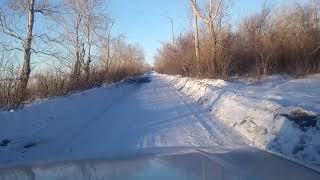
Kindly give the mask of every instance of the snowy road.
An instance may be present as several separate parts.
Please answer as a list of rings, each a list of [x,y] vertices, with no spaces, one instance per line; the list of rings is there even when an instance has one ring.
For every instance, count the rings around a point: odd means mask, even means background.
[[[128,93],[108,107],[97,119],[93,118],[93,123],[86,127],[82,133],[75,137],[70,141],[70,145],[74,152],[79,152],[81,151],[90,152],[93,146],[96,152],[115,152],[133,150],[149,147],[162,146],[208,146],[220,144],[225,145],[233,145],[242,143],[238,137],[227,131],[222,131],[222,125],[213,124],[213,121],[191,100],[185,97],[165,82],[153,76],[150,83],[132,83]],[[82,144],[86,144],[85,148]]]
[[[310,169],[247,145],[246,141],[230,127],[217,119],[201,105],[185,95],[171,84],[156,74],[150,74],[137,78],[131,79],[119,83],[86,91],[63,97],[34,102],[17,111],[11,112],[0,111],[1,128],[0,135],[0,179],[100,179],[137,179],[141,179],[151,173],[153,177],[160,179],[285,179],[319,179],[319,173]]]
[[[185,96],[171,85],[160,78],[155,74],[150,74],[138,81],[129,81],[114,85],[94,89],[65,97],[34,103],[16,112],[0,112],[0,121],[5,122],[0,133],[0,140],[7,140],[11,141],[0,148],[0,163],[4,164],[45,161],[102,157],[120,156],[140,151],[146,148],[188,146],[212,146],[219,145],[233,147],[246,145],[244,140],[227,126],[209,116],[206,111],[190,98]]]

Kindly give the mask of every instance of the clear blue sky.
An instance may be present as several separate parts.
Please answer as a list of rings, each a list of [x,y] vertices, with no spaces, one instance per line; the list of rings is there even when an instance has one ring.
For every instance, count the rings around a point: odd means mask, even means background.
[[[108,10],[111,16],[117,20],[114,29],[114,34],[123,34],[130,43],[139,43],[145,49],[146,59],[151,65],[153,62],[153,57],[156,53],[158,48],[161,47],[162,42],[171,41],[171,25],[168,19],[162,16],[162,13],[172,17],[175,22],[175,32],[176,36],[182,32],[187,31],[191,22],[190,19],[190,11],[189,0],[109,0]],[[232,22],[235,22],[240,19],[246,14],[252,13],[260,9],[264,1],[265,0],[233,0],[232,5]],[[271,2],[275,4],[281,2],[281,0],[271,0]],[[198,0],[199,2],[206,0]]]

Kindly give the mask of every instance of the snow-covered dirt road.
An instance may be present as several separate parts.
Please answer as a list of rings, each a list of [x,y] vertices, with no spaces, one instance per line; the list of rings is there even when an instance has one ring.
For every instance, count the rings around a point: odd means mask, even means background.
[[[209,116],[205,110],[192,99],[184,95],[167,82],[163,80],[156,74],[149,74],[139,79],[131,80],[70,95],[53,99],[34,102],[14,112],[0,112],[1,129],[0,134],[0,164],[5,165],[9,164],[44,161],[50,161],[86,158],[120,156],[140,151],[146,148],[188,146],[213,146],[217,145],[231,147],[247,146],[245,141],[228,126]]]

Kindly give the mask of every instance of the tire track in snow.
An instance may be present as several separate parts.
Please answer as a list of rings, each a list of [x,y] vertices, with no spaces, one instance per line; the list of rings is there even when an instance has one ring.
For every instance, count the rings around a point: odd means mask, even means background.
[[[181,94],[182,93],[175,88],[174,88],[171,83],[169,83],[171,87],[169,88],[173,88],[175,93],[186,105],[186,109],[187,107],[196,117],[210,136],[211,141],[216,143],[220,145],[229,145],[227,146],[241,145],[245,144],[245,140],[242,140],[241,136],[236,134],[235,132],[229,132],[231,131],[227,126],[223,125],[224,126],[223,128],[221,123],[220,121],[218,126],[217,122],[213,122],[213,120],[215,121],[219,121],[216,119],[212,119],[207,115],[205,110],[201,109],[201,107],[196,107],[199,105],[197,104],[191,104],[190,102],[194,101],[190,99],[185,95]],[[226,132],[224,133],[222,132],[222,128]],[[167,83],[168,84],[165,80],[163,83]]]

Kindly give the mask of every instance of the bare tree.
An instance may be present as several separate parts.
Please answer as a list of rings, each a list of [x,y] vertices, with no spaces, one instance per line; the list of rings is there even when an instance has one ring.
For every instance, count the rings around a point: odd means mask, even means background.
[[[85,86],[88,82],[90,78],[90,65],[95,57],[94,50],[95,50],[94,46],[98,46],[97,43],[101,42],[99,39],[102,33],[98,31],[105,31],[105,26],[108,22],[106,13],[103,9],[104,4],[102,0],[64,0],[62,6],[64,10],[65,14],[55,17],[56,22],[62,27],[62,41],[65,41],[64,45],[74,56],[74,63],[72,67],[72,71],[71,78],[73,86],[80,86],[80,79],[85,80],[81,86]]]
[[[103,6],[103,1],[101,0],[87,0],[85,1],[84,2],[84,19],[83,24],[84,22],[84,28],[85,40],[87,44],[87,59],[85,63],[84,68],[86,82],[88,82],[90,78],[90,65],[93,59],[92,54],[92,48],[96,39],[100,36],[97,36],[97,32],[100,27],[103,31],[104,24],[106,24],[108,19],[107,20],[106,15],[104,12],[100,11],[101,6]]]
[[[208,0],[208,4],[206,6],[206,12],[202,13],[200,9],[194,0],[190,0],[194,12],[194,16],[199,17],[202,22],[206,25],[208,34],[208,39],[202,43],[202,51],[200,52],[206,51],[206,45],[208,44],[210,55],[205,56],[203,53],[202,55],[200,71],[207,71],[210,75],[215,74],[217,75],[222,73],[225,68],[223,61],[230,61],[230,57],[223,56],[225,57],[217,57],[221,55],[221,48],[225,48],[223,43],[229,36],[228,30],[224,29],[224,25],[227,19],[227,15],[226,13],[229,7],[226,0]]]
[[[105,31],[102,35],[98,33],[99,39],[101,39],[102,49],[101,49],[100,59],[103,63],[105,69],[104,69],[106,73],[108,73],[110,69],[114,55],[112,55],[112,30],[115,22],[114,20],[110,20],[110,23],[107,23],[105,26]],[[101,59],[101,57],[102,57],[104,58]]]
[[[200,57],[201,59],[200,54],[200,45],[199,40],[198,23],[198,16],[196,6],[197,3],[196,0],[190,0],[191,2],[192,7],[193,11],[194,22],[193,24],[194,34],[194,38],[195,52],[197,64],[197,70],[198,72],[200,68],[199,67]]]
[[[209,35],[213,44],[213,49],[217,44],[218,38],[217,31],[221,28],[223,19],[225,16],[225,12],[227,9],[226,3],[225,1],[227,0],[209,0],[209,2],[206,15],[203,15],[200,10],[200,9],[195,2],[196,1],[191,0],[194,11],[194,12],[207,26],[209,31]]]
[[[2,33],[22,43],[22,48],[18,47],[12,49],[23,51],[23,62],[21,70],[19,79],[19,83],[17,91],[17,97],[18,101],[17,104],[20,104],[25,99],[27,86],[31,71],[30,65],[31,59],[31,53],[36,52],[32,47],[32,41],[34,37],[33,31],[35,18],[36,13],[44,14],[52,12],[49,8],[48,0],[42,0],[38,2],[35,0],[15,0],[11,1],[6,1],[7,10],[21,15],[26,16],[27,25],[24,33],[19,33],[18,29],[12,21],[9,23],[7,19],[8,17],[5,12],[1,7],[0,12],[0,26]]]
[[[261,11],[261,12],[252,15],[248,17],[244,20],[244,23],[241,28],[243,29],[244,33],[244,35],[248,41],[252,49],[254,49],[256,53],[255,56],[256,60],[259,65],[257,75],[267,75],[270,61],[273,55],[275,50],[272,46],[270,40],[269,33],[267,32],[270,27],[268,20],[270,16],[272,7],[269,3],[265,2]]]

